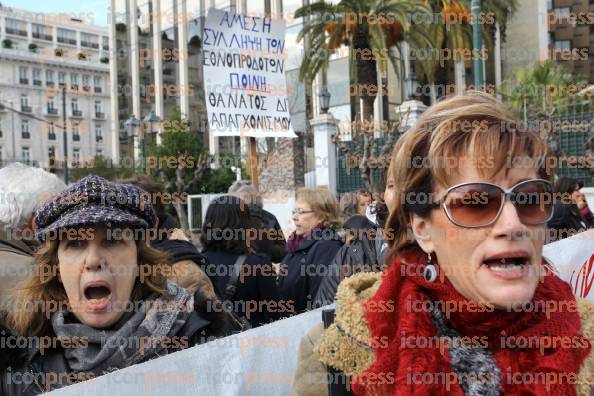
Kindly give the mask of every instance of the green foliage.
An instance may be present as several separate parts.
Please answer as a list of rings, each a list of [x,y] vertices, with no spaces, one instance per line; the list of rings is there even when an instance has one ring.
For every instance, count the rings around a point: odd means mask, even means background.
[[[134,174],[134,170],[130,167],[123,167],[118,164],[114,164],[113,161],[107,159],[101,156],[95,156],[93,160],[80,167],[70,169],[70,181],[76,181],[88,175],[97,175],[105,178],[111,181],[116,181],[116,180],[130,177]]]
[[[566,72],[564,68],[553,60],[547,60],[541,64],[537,63],[517,72],[514,77],[503,82],[499,88],[499,91],[509,105],[518,115],[523,117],[525,111],[528,118],[533,117],[538,113],[551,114],[558,108],[580,99],[575,94],[587,86],[587,82]]]
[[[191,194],[214,193],[226,192],[229,186],[234,182],[235,174],[229,169],[210,169],[213,160],[206,149],[195,134],[188,132],[189,126],[188,122],[182,118],[180,113],[176,112],[165,124],[164,130],[161,134],[161,143],[157,145],[155,141],[148,141],[146,150],[147,164],[147,173],[150,169],[151,176],[164,184],[169,191],[187,192]]]

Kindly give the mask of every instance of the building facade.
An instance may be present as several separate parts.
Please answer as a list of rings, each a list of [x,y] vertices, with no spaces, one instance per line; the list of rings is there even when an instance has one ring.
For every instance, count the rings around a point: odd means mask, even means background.
[[[0,163],[20,161],[60,172],[65,159],[63,133],[63,102],[65,98],[67,149],[66,158],[69,167],[80,166],[98,156],[109,158],[117,157],[118,140],[112,133],[118,129],[112,127],[109,88],[109,46],[107,29],[91,25],[89,21],[73,18],[65,14],[45,14],[0,6],[0,105]]]
[[[574,75],[583,77],[594,84],[594,63],[591,58],[594,54],[594,0],[549,0],[549,8],[548,29],[549,27],[551,57],[565,67],[568,72]]]
[[[214,137],[209,135],[204,97],[204,86],[209,83],[209,77],[202,74],[202,28],[209,9],[216,8],[251,15],[270,15],[274,18],[283,18],[286,22],[286,35],[287,61],[286,72],[288,97],[293,128],[299,137],[302,146],[304,173],[314,171],[313,140],[309,126],[309,120],[319,114],[320,79],[308,86],[298,79],[300,62],[307,55],[304,41],[296,41],[304,20],[293,17],[296,10],[305,4],[305,0],[192,0],[111,0],[111,18],[110,35],[115,60],[111,83],[112,109],[123,136],[127,129],[125,121],[133,117],[142,119],[153,110],[162,121],[178,116],[189,121],[189,129],[214,155],[232,154],[245,160],[247,152],[246,140],[238,137]],[[348,50],[339,51],[332,58],[326,77],[326,85],[331,95],[329,113],[333,114],[340,123],[341,134],[348,138],[353,120],[357,119],[360,103],[352,97],[348,54]],[[378,85],[384,83],[391,88],[385,97],[378,96],[375,112],[375,120],[395,120],[397,107],[402,101],[401,86],[395,72],[391,69],[387,76],[379,76]],[[123,139],[120,146],[122,156],[138,155],[138,140]],[[271,152],[278,139],[268,139],[257,144],[262,154]],[[293,151],[282,149],[283,155],[295,155]]]

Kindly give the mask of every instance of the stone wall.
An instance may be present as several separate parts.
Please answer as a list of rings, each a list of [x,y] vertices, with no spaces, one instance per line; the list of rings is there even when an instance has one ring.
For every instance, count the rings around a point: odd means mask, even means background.
[[[302,134],[298,134],[298,138],[284,138],[278,139],[273,150],[268,156],[259,176],[259,189],[262,194],[270,194],[284,191],[293,192],[298,188],[304,186],[304,143]]]

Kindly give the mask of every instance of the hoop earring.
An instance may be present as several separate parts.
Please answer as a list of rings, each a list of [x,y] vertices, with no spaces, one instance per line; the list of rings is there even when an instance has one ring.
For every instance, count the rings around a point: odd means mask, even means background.
[[[425,267],[423,274],[424,277],[427,282],[434,282],[437,278],[438,275],[436,266],[432,263],[432,258],[431,254],[428,254],[429,261],[428,262]]]

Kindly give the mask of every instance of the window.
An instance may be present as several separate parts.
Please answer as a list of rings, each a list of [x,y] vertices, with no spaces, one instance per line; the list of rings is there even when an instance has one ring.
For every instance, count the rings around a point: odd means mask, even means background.
[[[30,164],[30,151],[29,147],[22,147],[21,152],[21,156],[22,162],[23,162],[28,165]]]
[[[21,135],[23,139],[30,139],[29,122],[28,120],[23,120],[21,124]]]
[[[24,66],[19,66],[19,80],[20,84],[24,84],[27,85],[28,83],[28,68]]]
[[[54,146],[50,146],[49,148],[48,146],[48,158],[49,166],[52,167],[55,165],[55,148]]]
[[[90,89],[90,76],[88,75],[83,75],[82,78],[82,82],[83,90],[88,92]]]
[[[103,150],[98,148],[96,150],[96,157],[103,157]],[[1,156],[0,158],[1,160]]]
[[[58,42],[63,43],[74,45],[76,45],[76,39],[74,38],[75,34],[73,31],[58,28],[57,32],[58,36],[57,38]]]
[[[53,87],[54,85],[54,74],[53,70],[46,70],[46,85],[50,87]]]
[[[94,76],[93,78],[94,92],[97,93],[101,93],[102,91],[102,81],[101,77],[97,76]]]
[[[51,140],[56,140],[56,137],[54,125],[55,124],[52,123],[48,124],[48,139]]]
[[[109,50],[109,37],[105,36],[103,36],[102,39],[102,46],[103,50]]]
[[[26,113],[30,113],[32,110],[30,106],[29,107],[28,96],[23,94],[22,96],[21,94],[21,111]]]
[[[65,84],[65,78],[66,73],[64,72],[58,72],[58,82],[60,86],[64,86]]]
[[[33,68],[32,73],[33,85],[40,86],[42,85],[41,76],[41,70],[37,68]]]
[[[104,114],[102,110],[102,106],[101,101],[95,101],[95,114],[96,118],[104,118]]]
[[[74,73],[71,73],[71,88],[74,89],[78,89],[78,74]]]
[[[47,113],[51,115],[57,115],[58,113],[58,112],[55,106],[55,99],[53,96],[49,96],[47,100]]]
[[[53,37],[51,33],[51,28],[43,25],[37,24],[32,24],[32,34],[33,38],[41,39],[49,41],[53,41]]]
[[[71,102],[72,111],[72,115],[76,117],[81,117],[82,115],[82,111],[79,110],[78,104],[78,100],[75,98],[73,98]]]
[[[554,44],[556,50],[561,51],[571,50],[571,41],[569,40],[557,40],[559,41],[555,41]]]
[[[571,9],[568,7],[564,7],[560,8],[556,8],[554,11],[557,22],[560,22],[561,20],[566,19],[571,15]]]
[[[75,148],[74,150],[73,148],[73,157],[72,166],[74,167],[79,165],[80,159],[80,149]]]
[[[98,49],[99,47],[98,41],[98,37],[95,35],[90,34],[86,33],[82,33],[81,36],[81,46],[86,47]]]
[[[102,129],[102,128],[101,124],[96,124],[95,127],[95,132],[96,142],[98,143],[103,142]]]
[[[72,127],[72,137],[73,141],[80,141],[79,127],[78,124],[73,124]]]

